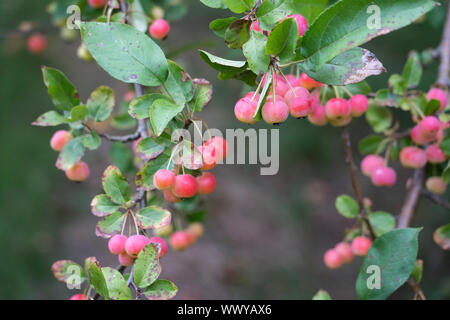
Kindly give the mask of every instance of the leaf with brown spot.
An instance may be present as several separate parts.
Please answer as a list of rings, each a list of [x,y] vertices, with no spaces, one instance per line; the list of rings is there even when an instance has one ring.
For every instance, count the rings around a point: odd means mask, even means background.
[[[172,298],[177,294],[178,290],[177,286],[171,282],[172,281],[162,279],[158,279],[145,289],[144,294],[145,297],[150,300],[167,300]]]
[[[136,220],[139,226],[144,229],[154,229],[163,227],[169,225],[171,222],[171,214],[169,211],[157,206],[151,206],[143,208],[140,212],[136,214]]]
[[[140,288],[145,288],[151,285],[159,276],[161,272],[161,266],[159,260],[158,248],[154,244],[150,243],[144,247],[138,255],[134,265],[134,281],[136,285]]]
[[[450,250],[450,224],[448,224],[437,228],[433,235],[434,242],[435,241],[442,249],[446,250]]]
[[[61,282],[67,283],[71,276],[75,275],[79,275],[81,277],[81,281],[82,283],[85,279],[85,275],[82,267],[78,264],[70,260],[59,260],[55,262],[52,264],[51,269],[56,279]]]
[[[127,285],[127,283],[122,274],[117,270],[109,267],[105,267],[101,269],[105,279],[107,288],[108,289],[109,297],[114,300],[129,300],[133,299],[130,288]]]

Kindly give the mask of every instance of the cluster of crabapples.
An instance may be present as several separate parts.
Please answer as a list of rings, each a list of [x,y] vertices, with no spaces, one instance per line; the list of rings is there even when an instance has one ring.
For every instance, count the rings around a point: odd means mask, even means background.
[[[328,268],[332,269],[336,269],[342,266],[343,264],[352,262],[355,256],[365,256],[369,250],[372,245],[372,241],[367,237],[363,236],[355,237],[351,243],[346,242],[342,242],[338,243],[335,247],[326,251],[323,258],[325,264]]]
[[[303,72],[299,78],[294,75],[276,76],[273,83],[272,88],[267,97],[266,101],[261,110],[262,119],[269,124],[278,124],[284,122],[290,115],[295,118],[303,118],[307,117],[311,123],[318,126],[322,126],[329,123],[335,126],[344,126],[350,123],[353,117],[358,117],[364,114],[368,108],[369,104],[367,97],[360,94],[352,96],[349,100],[341,98],[335,98],[331,99],[323,106],[320,100],[320,90],[312,90],[323,86]],[[258,120],[254,118],[260,96],[257,92],[249,92],[236,103],[234,111],[237,119],[242,122],[249,124],[255,124]]]
[[[84,162],[80,160],[73,165],[70,169],[65,170],[66,177],[70,180],[77,182],[81,182],[85,180],[89,177],[90,171],[88,165]],[[69,131],[63,130],[59,130],[55,132],[50,141],[50,145],[53,150],[60,152],[69,141],[73,139],[72,135]]]
[[[414,169],[423,168],[427,163],[434,164],[444,163],[448,158],[440,147],[440,144],[444,137],[444,130],[450,127],[450,123],[440,121],[438,117],[429,114],[416,122],[418,122],[411,130],[410,137],[413,145],[404,147],[400,152],[399,158],[403,167]],[[381,186],[392,187],[396,182],[396,174],[395,170],[387,165],[387,161],[382,157],[376,154],[372,154],[365,157],[361,164],[361,170],[363,174],[371,178],[372,183],[376,186]],[[427,179],[426,186],[429,191],[435,194],[443,194],[446,189],[446,185],[443,179],[438,176],[432,176]],[[440,101],[440,111],[444,110],[447,104],[447,98],[446,94],[442,89],[434,88],[428,92],[427,96],[428,100],[434,99]]]

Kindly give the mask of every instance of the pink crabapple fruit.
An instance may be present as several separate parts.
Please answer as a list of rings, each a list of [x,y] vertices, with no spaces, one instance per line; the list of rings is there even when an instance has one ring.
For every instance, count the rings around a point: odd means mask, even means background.
[[[351,108],[351,113],[352,117],[359,117],[364,114],[367,110],[369,106],[369,102],[366,96],[361,94],[357,94],[349,99],[349,103]]]
[[[294,87],[298,87],[301,86],[300,81],[301,80],[294,75],[289,74],[287,75],[286,76],[287,82],[289,82],[290,86],[294,88]]]
[[[428,162],[435,164],[442,163],[446,161],[447,157],[438,144],[433,144],[428,146],[425,150]]]
[[[206,195],[212,193],[214,190],[216,186],[216,180],[215,176],[211,173],[210,172],[206,172],[200,176],[196,178],[196,179],[198,183],[198,193],[202,195]]]
[[[343,260],[341,256],[337,251],[336,249],[330,249],[326,251],[323,258],[325,265],[330,269],[336,269],[342,266]]]
[[[415,144],[419,145],[423,145],[427,143],[432,141],[433,139],[429,137],[426,137],[424,134],[421,130],[419,125],[415,125],[411,131],[410,135],[411,139]]]
[[[125,244],[128,238],[126,236],[117,234],[111,237],[108,242],[108,248],[111,253],[115,255],[117,255],[125,252]]]
[[[89,176],[90,172],[88,165],[84,162],[82,161],[78,161],[73,167],[65,171],[66,176],[69,180],[77,182],[81,182],[86,180]]]
[[[149,239],[143,235],[131,235],[126,241],[125,246],[125,250],[128,255],[134,258],[138,255],[141,250],[149,243]]]
[[[333,126],[338,127],[342,127],[347,125],[352,121],[352,117],[351,116],[347,116],[347,117],[338,118],[334,119],[329,119],[329,123]]]
[[[217,164],[217,160],[215,154],[215,150],[214,146],[210,145],[206,146],[198,146],[198,150],[201,154],[202,156],[203,164],[201,168],[200,169],[205,171],[213,169]]]
[[[154,175],[153,179],[153,183],[157,189],[162,190],[168,189],[174,185],[176,176],[174,172],[167,169],[159,169]]]
[[[437,134],[441,127],[441,123],[438,118],[437,118],[433,116],[425,116],[427,117],[423,118],[419,124],[419,127],[422,133],[425,137],[434,138],[435,138]]]
[[[303,97],[307,99],[311,100],[311,95],[308,90],[303,87],[299,86],[295,87],[291,90],[287,91],[284,97],[286,104],[289,104],[291,100],[297,97]]]
[[[72,296],[71,295],[70,300],[89,300],[89,299],[86,295],[82,294],[76,294]]]
[[[313,124],[319,126],[323,126],[327,124],[328,122],[326,115],[325,107],[319,105],[317,106],[316,106],[308,116],[308,120]]]
[[[340,256],[341,256],[343,263],[350,263],[354,258],[354,254],[353,252],[350,244],[346,242],[339,242],[335,247],[335,249]]]
[[[73,139],[73,137],[71,133],[67,131],[63,130],[59,130],[55,132],[50,141],[50,145],[53,150],[57,151],[61,151],[68,142]]]
[[[350,105],[347,100],[340,98],[333,98],[328,101],[325,106],[326,114],[329,120],[333,120],[343,118],[347,118],[351,115],[351,110]]]
[[[374,185],[377,186],[391,187],[395,185],[396,179],[396,174],[395,170],[389,167],[386,167],[382,166],[384,167],[379,167],[374,170],[371,175],[371,180]]]
[[[296,97],[291,100],[288,105],[290,115],[295,118],[303,118],[307,116],[311,113],[312,109],[312,105],[311,100],[304,97]]]
[[[160,250],[159,255],[161,257],[165,256],[168,250],[167,244],[166,242],[163,238],[159,237],[152,237],[148,240],[152,243],[156,243],[160,246]]]
[[[93,8],[97,9],[102,7],[106,4],[107,0],[88,0],[88,4]]]
[[[441,195],[445,193],[447,185],[446,184],[442,178],[443,177],[437,176],[431,176],[433,177],[429,177],[426,181],[426,188],[432,193],[437,195]]]
[[[371,247],[372,243],[371,239],[368,238],[364,236],[359,236],[355,238],[354,238],[351,245],[353,253],[358,256],[365,256]]]
[[[205,146],[213,146],[215,150],[215,155],[218,163],[219,160],[224,160],[226,157],[228,149],[228,145],[226,140],[222,137],[218,136],[215,136],[209,140],[204,143]]]
[[[156,39],[162,39],[166,37],[170,30],[170,26],[168,22],[166,20],[162,19],[157,19],[151,24],[149,28],[149,32],[152,37]]]
[[[175,179],[175,182],[172,188],[173,193],[176,197],[183,198],[190,198],[194,196],[197,192],[198,190],[198,183],[197,181],[192,175],[188,174],[180,174],[182,175],[177,175]]]
[[[301,37],[305,34],[308,28],[308,24],[306,20],[302,15],[298,14],[292,14],[294,15],[289,15],[288,18],[294,18],[296,21],[298,29],[298,36]]]
[[[170,238],[169,240],[170,244],[174,250],[183,250],[190,246],[195,240],[193,236],[189,233],[185,231],[178,231],[174,233],[173,233]]]
[[[28,39],[27,40],[27,47],[30,53],[35,54],[39,54],[43,52],[47,49],[48,45],[48,41],[46,37],[43,35],[39,33],[35,33],[31,35],[30,35]]]
[[[361,165],[361,170],[363,174],[369,177],[372,175],[373,171],[380,167],[382,167],[385,165],[385,161],[383,157],[373,154],[369,155],[368,155],[362,160]]]
[[[189,225],[186,231],[187,232],[189,233],[196,239],[202,236],[204,232],[204,228],[202,224],[197,222],[196,222]]]
[[[289,114],[289,108],[284,101],[280,100],[278,100],[273,102],[271,101],[266,102],[262,108],[262,117],[265,122],[269,124],[278,124],[284,122],[288,118]]]
[[[131,102],[134,98],[134,92],[130,90],[128,91],[124,94],[123,100],[124,98],[124,101],[129,102]]]
[[[237,102],[235,106],[234,111],[236,118],[243,123],[252,124],[256,123],[258,120],[254,119],[253,117],[256,111],[258,102],[256,99],[252,100],[249,98],[244,97]]]
[[[317,87],[321,87],[323,84],[315,80],[310,77],[305,73],[302,73],[300,77],[300,82],[301,86],[309,90],[310,90]]]
[[[171,203],[176,203],[181,201],[181,199],[180,199],[175,195],[171,189],[166,189],[165,191],[164,189],[163,195],[166,201],[170,202]]]
[[[134,262],[134,258],[130,256],[126,253],[120,253],[118,256],[118,260],[120,265],[125,266],[131,266]]]
[[[416,169],[421,168],[425,166],[427,162],[427,158],[426,153],[425,151],[417,147],[413,146],[407,146],[409,147],[405,147],[401,150],[399,158],[402,165],[407,168],[411,168]]]
[[[431,88],[427,94],[427,99],[428,101],[433,100],[431,99],[438,100],[440,103],[440,107],[439,111],[441,111],[445,109],[447,105],[448,99],[446,92],[441,89],[437,88]]]

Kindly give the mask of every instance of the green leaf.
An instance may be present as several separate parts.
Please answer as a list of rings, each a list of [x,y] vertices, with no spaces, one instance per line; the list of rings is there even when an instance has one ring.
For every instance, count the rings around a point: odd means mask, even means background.
[[[258,17],[259,27],[266,31],[271,30],[274,25],[278,23],[289,15],[294,13],[294,2],[298,1],[300,0],[264,0],[259,7],[256,13],[257,19]],[[321,0],[314,0],[317,1],[323,1]]]
[[[312,78],[320,82],[332,85],[345,85],[357,83],[373,75],[378,75],[385,71],[385,70],[381,62],[377,59],[373,53],[365,49],[357,47],[340,54],[325,64],[317,71],[308,68],[308,64],[299,64],[299,67]]]
[[[145,297],[150,300],[167,300],[173,298],[176,294],[178,292],[178,288],[171,281],[162,279],[157,279],[159,280],[156,280],[149,286],[145,289],[144,294]]]
[[[129,6],[128,11],[129,9],[129,14],[130,24],[135,27],[139,31],[144,33],[148,31],[148,22],[146,14],[141,4],[141,1],[133,1]]]
[[[400,105],[401,99],[402,98],[397,95],[393,94],[390,90],[386,88],[387,89],[381,89],[376,92],[376,95],[375,100],[378,105],[383,106],[388,106],[399,107]]]
[[[255,113],[252,117],[257,120],[261,120],[261,110],[266,101],[268,95],[270,91],[270,88],[272,84],[272,73],[267,73],[265,77],[265,82],[262,90],[260,96]]]
[[[165,130],[169,122],[179,113],[184,109],[184,105],[178,105],[165,99],[156,99],[153,103],[150,109],[150,119],[154,133],[158,136]]]
[[[96,196],[95,196],[91,202],[91,209],[92,213],[96,216],[101,217],[107,216],[115,212],[117,212],[120,207],[120,206],[113,202],[111,200],[106,194],[101,194]]]
[[[433,238],[436,244],[438,244],[442,249],[446,250],[450,250],[450,223],[446,225],[442,226],[437,229],[436,230],[433,235]]]
[[[165,82],[168,76],[168,64],[163,52],[158,45],[145,34],[126,24],[114,23],[82,22],[81,27],[81,33],[85,44],[92,55],[100,66],[112,76],[121,81],[128,83],[137,83],[147,86],[158,86]]]
[[[235,73],[222,73],[222,72],[218,74],[218,79],[223,80],[234,79],[242,81],[248,85],[249,86],[253,87],[257,85],[256,81],[257,75],[251,71],[249,70],[244,70],[246,71]]]
[[[164,146],[159,144],[152,137],[149,137],[142,139],[137,145],[136,149],[136,153],[140,158],[145,160],[149,160],[153,159],[157,157],[163,152],[164,152],[165,148]]]
[[[241,13],[252,8],[252,7],[254,0],[222,0],[222,1],[226,6],[228,8],[233,12],[236,13]]]
[[[443,172],[442,177],[446,184],[450,184],[450,160],[447,164],[447,165]]]
[[[159,276],[161,272],[161,267],[159,259],[158,249],[151,243],[145,246],[138,255],[134,265],[134,281],[136,285],[140,288],[145,288],[152,284]]]
[[[266,52],[265,47],[266,49],[267,38],[266,36],[254,30],[250,33],[250,38],[243,46],[243,55],[247,58],[248,64],[251,70],[256,74],[263,73],[267,72],[269,66],[270,60],[270,56]]]
[[[85,149],[81,138],[74,138],[68,142],[60,153],[57,159],[56,166],[59,169],[63,170],[67,170],[73,167],[82,157],[84,155]]]
[[[168,60],[169,66],[169,76],[164,84],[164,88],[169,96],[173,99],[175,103],[179,105],[183,105],[187,102],[191,100],[193,96],[193,85],[190,76],[182,68],[172,61]]]
[[[130,289],[127,285],[127,283],[124,278],[122,274],[117,270],[112,268],[106,267],[102,267],[102,271],[106,280],[106,283],[108,290],[110,298],[114,300],[131,300],[133,297]]]
[[[123,130],[128,130],[136,127],[137,123],[136,119],[132,118],[128,113],[124,113],[113,117],[110,122],[111,126],[116,129]]]
[[[335,204],[336,208],[341,215],[349,219],[357,217],[360,209],[358,203],[351,197],[347,195],[340,195],[336,200]]]
[[[202,111],[205,106],[209,104],[212,99],[213,92],[213,88],[211,84],[208,80],[204,79],[195,78],[193,79],[194,87],[194,94],[193,99],[189,102],[189,106],[191,111],[198,112]]]
[[[415,281],[419,285],[422,279],[423,269],[423,260],[419,259],[415,262],[411,275],[411,276]]]
[[[250,29],[251,21],[246,19],[240,19],[231,23],[225,33],[224,39],[228,47],[235,49],[239,49],[249,40],[250,36]]]
[[[311,24],[322,11],[326,9],[329,0],[316,0],[312,1],[308,0],[293,0],[293,4],[295,11],[295,13],[298,13],[305,17],[307,21]]]
[[[63,124],[68,123],[68,119],[67,118],[56,111],[52,110],[45,113],[38,117],[32,124],[32,125],[37,126],[55,126]]]
[[[169,225],[171,222],[171,214],[169,211],[157,206],[149,206],[140,210],[140,212],[136,214],[136,220],[139,226],[144,229],[154,229],[163,227]]]
[[[384,149],[382,142],[384,141],[384,137],[379,135],[369,135],[361,140],[359,143],[358,147],[359,151],[362,155],[373,154],[379,152],[377,151],[382,152]]]
[[[331,297],[327,291],[321,289],[313,296],[312,300],[332,300]]]
[[[224,9],[225,7],[225,6],[222,0],[200,0],[203,4],[209,7],[214,8],[220,8]]]
[[[116,211],[107,216],[102,220],[97,223],[96,228],[96,235],[99,237],[105,238],[109,238],[113,235],[121,232],[123,223],[125,222],[126,214]]]
[[[170,152],[164,152],[159,156],[155,159],[148,161],[142,169],[137,173],[136,178],[136,186],[143,188],[146,190],[150,190],[154,188],[153,181],[153,177],[156,172],[160,169],[165,169],[167,168],[171,170],[174,168],[174,164],[172,160],[169,166],[168,165],[170,157]]]
[[[99,263],[98,262],[95,258],[91,259],[86,259],[86,261],[87,267],[86,267],[89,278],[90,284],[94,287],[98,294],[102,296],[107,300],[110,298],[107,284],[103,273]]]
[[[294,51],[297,43],[298,33],[298,27],[296,21],[292,18],[290,18],[285,20],[276,26],[270,34],[267,41],[266,52],[269,55],[273,55],[277,56],[280,55],[281,60],[287,60],[291,59],[294,55]]]
[[[55,277],[58,281],[63,282],[69,285],[74,285],[81,284],[85,280],[85,276],[83,268],[78,264],[70,260],[59,260],[52,264],[51,269]]]
[[[450,135],[449,135],[443,139],[440,144],[440,147],[443,152],[444,152],[446,156],[450,156]]]
[[[150,108],[154,101],[161,99],[165,99],[170,101],[170,98],[165,95],[156,93],[144,95],[135,99],[130,102],[129,109],[129,114],[134,118],[138,119],[142,119],[149,118],[150,114]]]
[[[73,85],[64,74],[60,71],[56,69],[48,67],[43,67],[42,69],[44,82],[48,90],[49,95],[50,95],[54,105],[59,109],[69,111],[75,106],[80,105],[80,100],[79,95],[77,91]]]
[[[70,112],[70,116],[69,120],[70,122],[83,121],[86,117],[88,114],[88,110],[86,106],[84,105],[78,105],[80,106],[75,106]]]
[[[417,255],[418,249],[418,235],[421,229],[417,228],[407,228],[390,231],[375,239],[369,251],[365,257],[360,270],[356,284],[356,290],[359,299],[381,300],[388,297],[401,286],[406,282],[412,272]],[[371,285],[376,284],[373,280],[378,276],[381,277],[379,289],[374,288],[370,289]],[[373,271],[369,266],[374,266],[380,270],[380,275]]]
[[[104,189],[106,194],[110,197],[113,202],[120,204],[124,204],[131,200],[131,189],[129,184],[118,168],[110,165],[104,172],[102,180]]]
[[[426,103],[425,109],[423,111],[425,115],[432,115],[437,112],[440,108],[440,103],[438,100],[432,99]]]
[[[318,70],[326,63],[341,53],[345,51],[365,43],[378,36],[386,34],[410,24],[416,19],[431,10],[437,4],[433,1],[429,0],[398,0],[393,2],[390,0],[341,0],[332,5],[319,16],[309,28],[303,39],[301,54],[305,59],[304,63],[312,70]],[[379,15],[380,29],[373,29],[376,16],[366,11],[370,5],[377,5],[379,8],[380,17]]]
[[[402,77],[404,80],[407,88],[414,88],[418,86],[420,82],[422,75],[423,71],[420,59],[420,56],[418,52],[414,51],[409,55],[409,56],[408,60],[403,70]]]
[[[372,212],[368,214],[368,218],[371,225],[376,236],[378,237],[394,229],[396,225],[396,221],[395,219],[390,213],[382,211],[375,211],[377,212]]]
[[[371,126],[375,133],[381,133],[388,129],[392,124],[392,115],[389,109],[384,107],[380,107],[375,105],[371,105],[367,111],[365,116],[367,121]]]
[[[230,18],[218,19],[217,19],[213,21],[209,24],[209,28],[218,36],[224,38],[226,30],[228,29],[231,23],[237,20],[237,18],[235,17],[228,17]]]
[[[246,70],[247,66],[247,62],[243,61],[227,60],[211,54],[203,50],[199,50],[201,58],[209,65],[216,70],[226,73],[230,73],[235,74]]]
[[[111,88],[105,86],[101,86],[91,93],[90,97],[87,102],[87,106],[89,113],[90,118],[97,122],[103,121],[109,118],[113,109],[115,103],[114,92]]]
[[[129,172],[133,170],[133,160],[134,156],[132,152],[129,147],[120,142],[114,142],[111,146],[110,153],[112,161],[113,164],[118,167],[120,171],[125,173]]]
[[[397,74],[392,74],[388,80],[389,86],[394,94],[397,95],[402,96],[407,88],[407,87],[406,83],[401,75]]]
[[[90,150],[95,150],[99,148],[101,144],[101,139],[99,135],[94,131],[91,131],[91,133],[87,134],[84,135],[79,137],[83,146],[89,149]]]

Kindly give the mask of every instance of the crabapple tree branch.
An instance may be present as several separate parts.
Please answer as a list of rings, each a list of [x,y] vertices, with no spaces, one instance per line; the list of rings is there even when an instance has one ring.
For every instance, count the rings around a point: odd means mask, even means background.
[[[423,190],[422,193],[423,197],[424,196],[438,205],[439,205],[447,209],[450,209],[450,202],[449,202],[434,194],[427,190]]]

